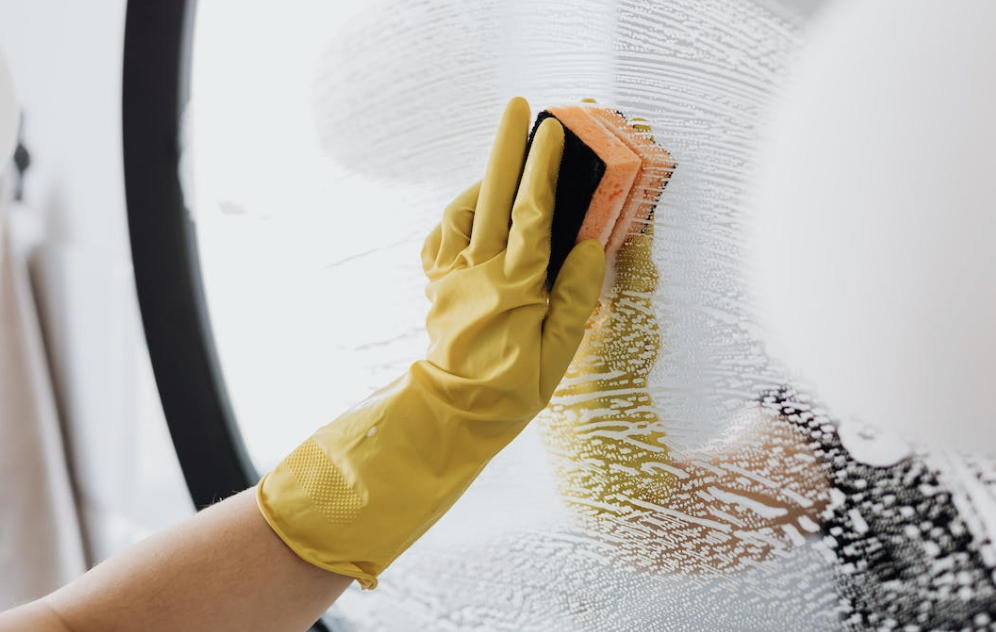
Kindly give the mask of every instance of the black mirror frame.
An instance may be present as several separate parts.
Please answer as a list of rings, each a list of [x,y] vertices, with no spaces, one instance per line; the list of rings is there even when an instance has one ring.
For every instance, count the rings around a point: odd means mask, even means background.
[[[122,128],[126,201],[135,280],[144,329],[161,401],[180,465],[195,506],[200,509],[256,484],[259,474],[247,453],[232,410],[215,347],[204,294],[193,219],[185,204],[179,173],[181,120],[189,97],[190,58],[196,10],[196,0],[174,0],[170,2],[128,0],[126,17],[122,87]],[[312,629],[327,632],[330,628],[320,620]]]
[[[254,484],[259,477],[245,450],[228,398],[212,337],[200,272],[195,226],[184,200],[179,175],[181,117],[188,101],[189,65],[196,1],[153,2],[132,0],[128,3],[125,32],[122,121],[126,199],[136,285],[146,338],[164,411],[186,481],[196,506],[200,509]]]

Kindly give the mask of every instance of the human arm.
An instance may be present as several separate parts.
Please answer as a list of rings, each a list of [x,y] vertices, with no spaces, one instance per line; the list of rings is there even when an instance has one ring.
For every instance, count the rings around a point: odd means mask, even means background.
[[[140,542],[124,552],[109,559],[51,595],[0,616],[0,632],[121,632],[139,630],[150,632],[183,630],[248,631],[305,631],[353,580],[318,568],[301,560],[273,533],[257,510],[253,490],[247,490],[198,513],[175,527]]]

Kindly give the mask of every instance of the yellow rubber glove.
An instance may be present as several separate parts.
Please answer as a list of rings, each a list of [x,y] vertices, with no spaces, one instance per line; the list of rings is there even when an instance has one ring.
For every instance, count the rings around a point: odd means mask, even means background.
[[[548,297],[545,287],[554,196],[563,144],[563,129],[552,119],[541,124],[526,159],[526,145],[531,119],[527,102],[514,98],[504,113],[483,182],[466,191],[446,209],[442,222],[428,238],[421,254],[432,304],[426,323],[431,342],[426,359],[413,364],[406,374],[313,435],[259,482],[256,501],[268,523],[289,547],[311,564],[357,579],[365,589],[374,587],[379,574],[444,514],[487,464],[548,402],[582,339],[585,322],[594,308],[604,275],[604,254],[598,242],[582,242],[572,250]]]

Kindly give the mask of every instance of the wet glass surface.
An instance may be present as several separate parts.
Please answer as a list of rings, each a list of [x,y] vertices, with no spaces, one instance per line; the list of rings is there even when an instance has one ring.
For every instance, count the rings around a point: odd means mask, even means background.
[[[522,94],[537,110],[591,98],[649,122],[655,138],[678,162],[652,220],[620,254],[615,288],[602,300],[581,350],[549,408],[493,463],[452,511],[387,571],[375,593],[349,592],[331,612],[342,630],[755,630],[988,629],[994,607],[996,554],[985,534],[992,525],[996,465],[981,457],[949,457],[875,435],[842,438],[831,415],[794,387],[791,374],[770,359],[754,322],[744,275],[745,205],[765,114],[800,49],[811,2],[792,5],[686,0],[467,2],[454,1],[248,4],[231,1],[199,4],[182,168],[188,205],[196,220],[208,306],[230,396],[251,456],[263,472],[313,431],[399,374],[425,350],[423,279],[418,257],[421,243],[451,198],[481,176],[494,128],[507,98]],[[895,455],[878,464],[856,457],[861,452]]]

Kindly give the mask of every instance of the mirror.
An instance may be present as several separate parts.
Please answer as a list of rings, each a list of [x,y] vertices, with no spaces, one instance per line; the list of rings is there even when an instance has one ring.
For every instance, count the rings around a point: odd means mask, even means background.
[[[993,550],[982,517],[992,505],[996,467],[983,457],[953,458],[902,448],[888,464],[863,463],[844,446],[832,415],[795,387],[792,375],[769,358],[755,324],[744,274],[747,197],[766,115],[805,43],[805,24],[818,2],[655,0],[426,1],[248,3],[217,0],[197,7],[180,165],[185,200],[194,223],[208,312],[229,398],[253,464],[265,472],[314,430],[398,375],[428,345],[422,326],[427,307],[419,258],[420,244],[453,196],[481,176],[495,125],[509,96],[524,95],[535,108],[592,99],[648,121],[655,138],[678,162],[649,226],[625,247],[626,270],[550,407],[488,468],[457,506],[387,572],[375,593],[347,593],[329,615],[339,630],[780,630],[957,629],[989,626],[996,599]]]

